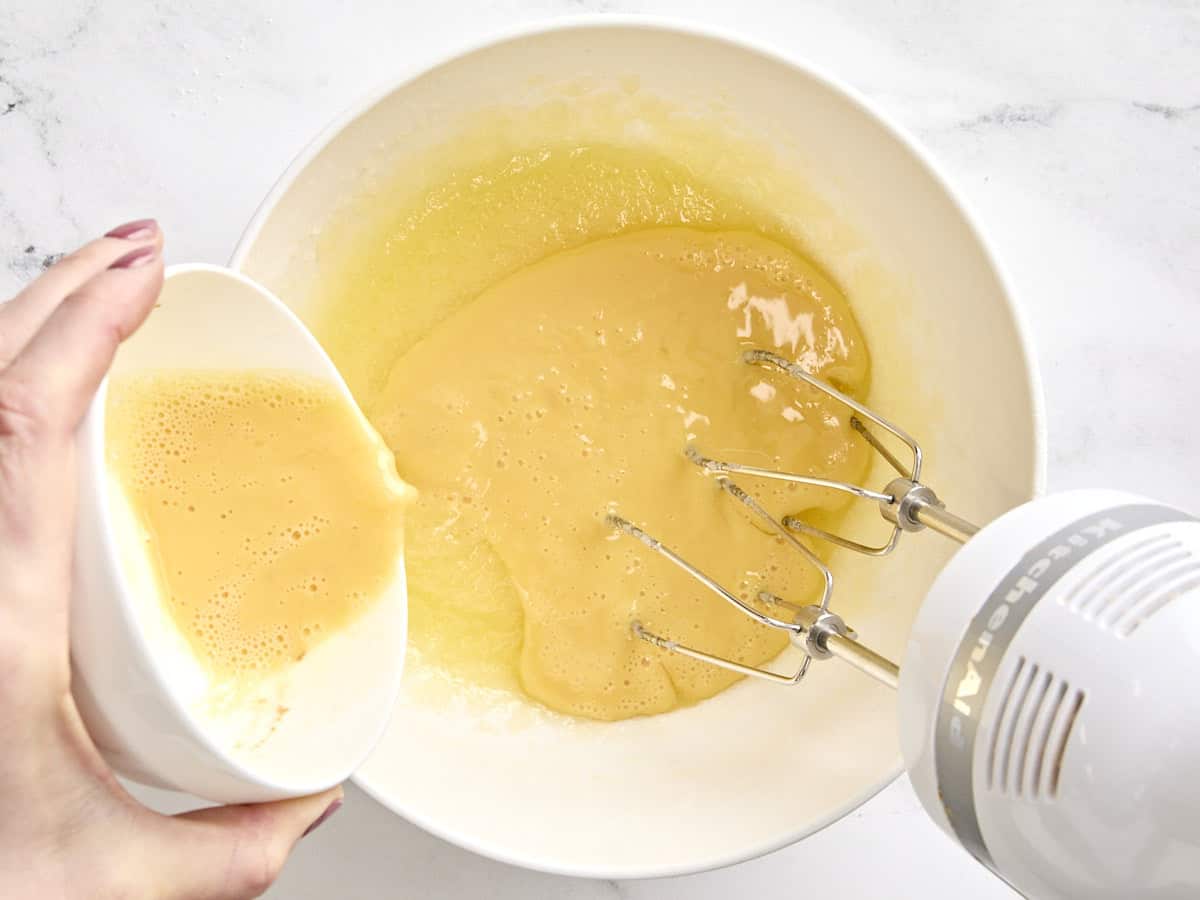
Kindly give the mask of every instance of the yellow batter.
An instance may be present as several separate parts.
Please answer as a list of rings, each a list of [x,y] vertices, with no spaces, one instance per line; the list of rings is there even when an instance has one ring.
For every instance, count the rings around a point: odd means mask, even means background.
[[[110,386],[106,432],[109,464],[147,538],[164,605],[201,665],[220,684],[275,673],[362,613],[392,580],[401,546],[404,487],[397,478],[390,455],[348,402],[329,385],[292,376],[240,371],[236,373],[178,373],[117,379]]]
[[[731,674],[654,648],[632,637],[630,621],[715,653],[756,664],[772,659],[785,645],[784,635],[755,624],[633,540],[614,538],[603,519],[610,509],[644,526],[746,599],[765,587],[798,603],[816,600],[820,585],[795,552],[748,522],[743,510],[683,457],[689,440],[706,454],[852,480],[866,469],[866,451],[851,438],[843,408],[739,361],[744,347],[771,347],[857,395],[867,391],[868,357],[855,321],[838,289],[792,248],[745,227],[756,217],[727,196],[653,155],[600,147],[536,150],[458,177],[369,229],[358,228],[352,250],[332,246],[319,333],[419,495],[408,522],[410,637],[416,659],[474,683],[519,689],[557,711],[605,720],[662,712],[713,695],[736,680]],[[772,482],[745,482],[773,513],[835,513],[836,496]]]

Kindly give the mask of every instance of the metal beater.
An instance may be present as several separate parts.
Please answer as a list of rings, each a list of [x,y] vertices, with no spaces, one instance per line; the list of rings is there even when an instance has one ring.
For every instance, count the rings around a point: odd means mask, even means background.
[[[910,435],[864,405],[776,353],[761,348],[745,351],[742,362],[778,371],[830,397],[851,410],[850,424],[898,475],[880,491],[845,482],[712,459],[690,445],[684,451],[689,460],[714,477],[722,489],[765,523],[821,574],[823,587],[819,603],[800,606],[764,590],[758,594],[759,602],[780,615],[773,615],[755,609],[645,530],[612,513],[606,518],[609,524],[670,561],[718,596],[761,624],[786,631],[805,655],[798,669],[790,675],[752,666],[708,653],[646,630],[639,621],[632,624],[634,634],[651,645],[741,674],[784,684],[800,683],[814,660],[841,659],[893,688],[898,685],[898,665],[858,642],[856,633],[830,607],[834,581],[830,568],[795,535],[804,534],[871,557],[882,557],[894,551],[903,533],[930,529],[963,544],[979,529],[948,510],[932,489],[920,481],[923,456],[920,445]],[[729,477],[734,474],[824,488],[876,503],[884,519],[892,525],[888,539],[880,545],[871,545],[820,529],[792,515],[778,521],[751,495]],[[912,464],[906,465],[866,426],[868,422],[892,435],[912,452]]]

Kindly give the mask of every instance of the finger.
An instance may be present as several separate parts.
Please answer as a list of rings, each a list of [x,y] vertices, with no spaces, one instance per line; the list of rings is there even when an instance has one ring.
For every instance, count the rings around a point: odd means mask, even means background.
[[[66,617],[75,496],[74,431],[111,360],[118,342],[140,323],[156,299],[163,275],[158,245],[151,244],[130,252],[150,251],[151,259],[138,267],[109,269],[94,277],[59,305],[9,368],[0,372],[0,570],[5,573],[0,589],[0,628],[28,649],[30,659],[58,661],[56,654],[65,654]]]
[[[60,303],[7,369],[0,373],[0,414],[25,420],[32,427],[59,436],[73,433],[110,365],[119,344],[139,326],[154,305],[162,286],[163,270],[159,244],[153,243],[132,250],[105,270],[86,281]]]
[[[150,244],[161,246],[162,233],[154,219],[140,219],[114,228],[104,236],[87,244],[58,261],[6,303],[0,305],[0,369],[6,367],[19,353],[63,299],[132,250]]]
[[[214,807],[159,820],[152,832],[153,850],[144,856],[154,867],[152,883],[160,889],[153,896],[176,900],[203,898],[215,900],[240,900],[259,896],[275,881],[297,841],[338,809],[344,797],[341,786],[317,795],[272,803]]]

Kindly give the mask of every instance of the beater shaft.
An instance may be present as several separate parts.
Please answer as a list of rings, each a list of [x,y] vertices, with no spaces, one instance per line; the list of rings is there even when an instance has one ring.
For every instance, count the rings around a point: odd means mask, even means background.
[[[897,532],[901,531],[914,532],[926,527],[960,543],[964,543],[978,532],[978,527],[947,510],[944,504],[928,486],[906,478],[896,478],[887,486],[888,502],[880,505],[880,510],[884,518],[895,526]],[[785,526],[804,530],[803,524],[791,525],[785,518]]]
[[[929,504],[921,504],[913,512],[913,516],[917,522],[944,536],[960,543],[964,543],[978,532],[980,528],[940,506]]]
[[[894,689],[898,687],[899,679],[899,667],[893,662],[847,636],[834,633],[825,637],[823,644],[829,654],[849,664],[880,682]]]

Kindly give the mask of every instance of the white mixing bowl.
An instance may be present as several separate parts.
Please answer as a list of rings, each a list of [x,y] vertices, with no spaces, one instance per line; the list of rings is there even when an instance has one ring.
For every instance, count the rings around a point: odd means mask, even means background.
[[[852,91],[807,65],[691,27],[604,17],[532,28],[442,61],[354,108],[297,159],[265,202],[241,242],[233,263],[275,291],[304,319],[313,313],[312,275],[319,231],[368,180],[409,165],[419,181],[418,162],[479,113],[536,107],[568,82],[598,92],[658,98],[689,122],[711,118],[718,133],[768,146],[770,163],[806,185],[781,211],[813,257],[835,274],[859,315],[876,366],[870,403],[916,433],[928,453],[927,481],[960,512],[982,523],[1029,497],[1041,486],[1043,445],[1039,392],[1028,343],[999,271],[976,227],[922,152]],[[692,709],[614,724],[559,721],[533,715],[499,725],[472,704],[423,701],[409,680],[387,735],[357,777],[363,787],[397,813],[449,840],[492,857],[537,869],[612,879],[686,873],[746,859],[802,838],[857,807],[899,772],[894,696],[855,672],[831,662],[818,665],[800,688],[745,682]],[[914,612],[951,547],[933,534],[909,537],[895,556],[883,562],[835,559],[835,605],[876,648],[898,659]],[[632,118],[616,134],[596,135],[569,114],[562,116],[563,139],[656,143],[655,125]],[[878,513],[864,507],[855,522],[879,529]]]

